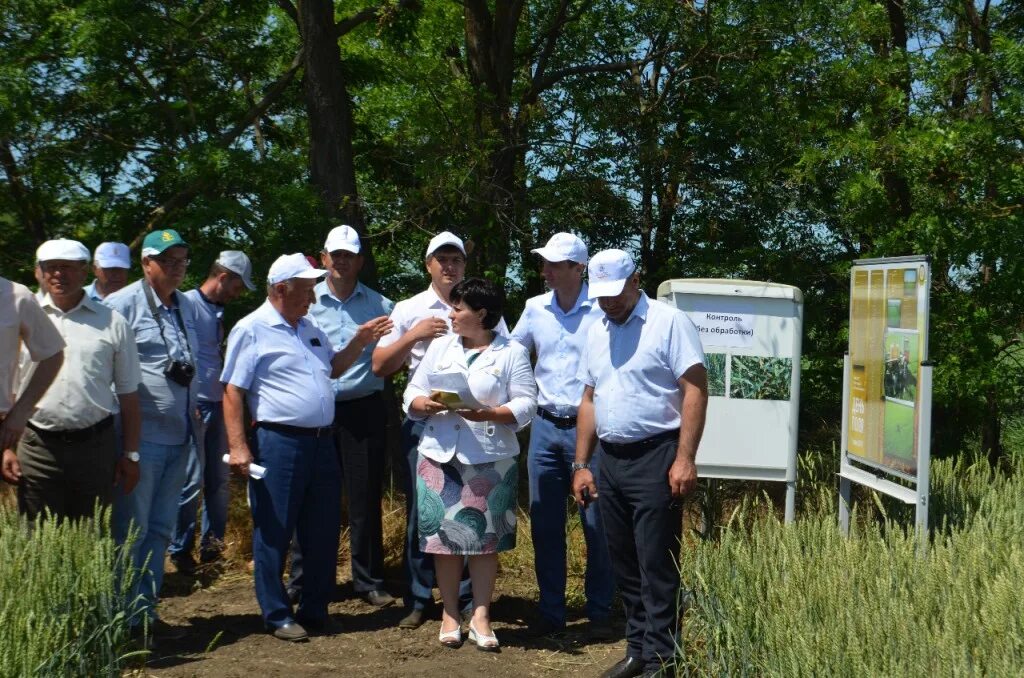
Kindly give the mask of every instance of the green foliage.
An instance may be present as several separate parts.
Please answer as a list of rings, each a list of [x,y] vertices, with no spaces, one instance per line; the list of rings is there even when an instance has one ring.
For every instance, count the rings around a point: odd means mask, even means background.
[[[834,480],[814,486],[795,525],[786,526],[773,514],[748,501],[715,542],[701,542],[683,549],[681,568],[686,586],[693,589],[692,606],[685,615],[683,663],[696,675],[762,676],[963,675],[1018,675],[1024,663],[1024,596],[1018,583],[1024,575],[1024,455],[1018,447],[1011,475],[996,474],[987,463],[943,460],[933,463],[931,515],[938,524],[927,547],[896,518],[880,522],[855,514],[849,539],[838,531]]]
[[[70,522],[47,521],[30,530],[15,512],[0,508],[0,611],[0,676],[119,676],[130,656],[129,622],[132,611],[124,592],[129,591],[136,574],[124,564],[121,549],[115,546],[108,529],[109,512],[98,512],[93,520]]]
[[[733,355],[731,360],[730,397],[735,398],[774,400],[789,400],[792,370],[792,360],[788,358],[780,358]]]

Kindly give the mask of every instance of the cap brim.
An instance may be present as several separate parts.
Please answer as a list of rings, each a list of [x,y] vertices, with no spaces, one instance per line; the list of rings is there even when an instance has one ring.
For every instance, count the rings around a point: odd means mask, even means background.
[[[122,261],[118,260],[97,258],[95,260],[95,264],[102,268],[119,268],[130,269],[131,267],[130,262]]]
[[[531,253],[537,254],[549,262],[554,263],[571,260],[569,258],[561,254],[555,252],[546,247],[531,249]]]
[[[628,278],[618,280],[612,280],[597,282],[589,281],[589,294],[590,298],[610,297],[618,296],[622,291]]]
[[[255,284],[252,281],[250,276],[241,276],[244,284],[247,289],[253,292],[256,288]]]
[[[327,275],[328,271],[321,269],[308,269],[301,272],[292,277],[307,279],[315,279]]]
[[[355,254],[360,254],[360,248],[351,244],[345,243],[345,244],[325,245],[324,250],[329,254],[332,252],[343,250]]]

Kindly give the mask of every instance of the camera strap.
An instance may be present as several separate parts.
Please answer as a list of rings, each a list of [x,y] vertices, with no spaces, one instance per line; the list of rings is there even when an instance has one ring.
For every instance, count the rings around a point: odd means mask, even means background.
[[[160,311],[156,304],[153,292],[150,285],[143,279],[142,285],[151,313],[157,324],[161,338],[165,346],[165,350],[168,360],[174,361],[169,348],[164,331],[164,327]],[[180,328],[179,338],[184,347],[187,359],[190,363],[195,364],[182,317],[179,309],[176,305],[173,309],[174,315]]]

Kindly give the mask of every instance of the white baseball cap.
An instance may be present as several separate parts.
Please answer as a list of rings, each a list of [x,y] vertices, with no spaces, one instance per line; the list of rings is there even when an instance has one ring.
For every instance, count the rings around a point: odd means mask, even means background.
[[[588,268],[589,282],[589,293],[592,298],[618,296],[622,291],[626,282],[635,271],[636,267],[631,257],[624,251],[617,249],[608,249],[597,253],[590,260]]]
[[[102,268],[118,268],[131,269],[131,264],[130,249],[126,244],[118,242],[103,242],[95,249],[94,256],[96,265]]]
[[[87,248],[81,243],[75,240],[63,239],[49,240],[40,245],[36,252],[36,261],[41,262],[52,260],[90,261],[90,254]]]
[[[315,279],[327,274],[326,270],[318,269],[311,266],[305,255],[301,253],[295,253],[279,256],[270,267],[267,280],[270,285],[294,278]]]
[[[461,239],[447,230],[434,236],[430,241],[427,247],[425,258],[428,258],[436,252],[440,248],[446,246],[451,246],[455,247],[461,251],[463,255],[467,255],[465,245]]]
[[[229,251],[221,251],[216,262],[217,264],[241,277],[246,287],[250,290],[255,290],[256,288],[251,279],[252,271],[252,264],[246,254],[240,251]]]
[[[553,263],[565,261],[571,261],[582,264],[586,264],[588,259],[588,251],[584,242],[574,234],[561,232],[552,236],[544,247],[531,250],[532,253],[538,254],[546,260]]]
[[[340,250],[344,250],[356,254],[360,253],[361,249],[361,244],[359,236],[355,229],[347,225],[342,225],[332,229],[329,233],[325,241],[323,248],[325,252],[329,253]]]

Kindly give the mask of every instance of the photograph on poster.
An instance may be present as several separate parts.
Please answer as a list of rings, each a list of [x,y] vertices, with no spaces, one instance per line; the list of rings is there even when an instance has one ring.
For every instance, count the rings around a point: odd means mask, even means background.
[[[918,331],[890,330],[886,332],[883,352],[884,370],[884,394],[886,398],[900,400],[912,406],[916,398],[919,363],[919,342]]]
[[[726,354],[720,353],[706,353],[705,358],[708,386],[708,395],[723,397],[726,395],[726,374],[727,358]]]
[[[789,400],[792,370],[792,359],[788,358],[733,355],[731,360],[730,391],[730,398],[768,400]]]

